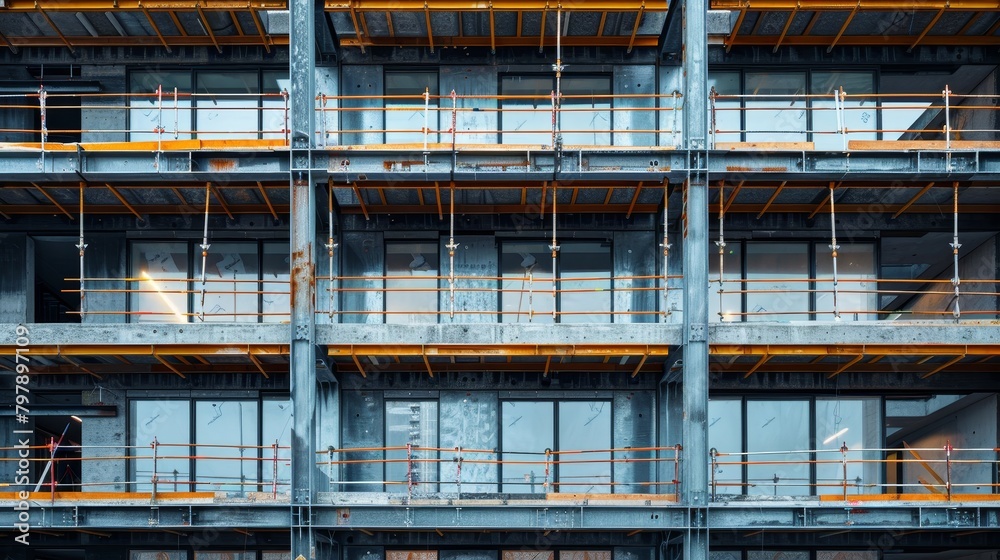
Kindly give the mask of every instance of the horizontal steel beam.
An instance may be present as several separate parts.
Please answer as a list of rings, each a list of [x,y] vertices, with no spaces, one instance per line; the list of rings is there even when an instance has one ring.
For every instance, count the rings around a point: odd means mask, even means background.
[[[785,36],[780,46],[822,46],[826,47],[835,42],[837,46],[846,47],[868,47],[876,44],[882,47],[911,47],[916,42],[926,46],[995,46],[997,42],[997,36],[959,35],[926,35],[921,38],[917,36],[907,35],[845,35],[840,37],[821,35],[807,35]],[[768,35],[737,35],[728,42],[734,46],[768,46],[772,47],[777,45],[777,37]]]
[[[568,47],[626,47],[630,45],[634,47],[656,47],[658,42],[658,35],[641,35],[632,40],[629,36],[599,35],[597,36],[566,36],[561,39],[562,45]],[[381,36],[375,37],[366,35],[363,39],[349,38],[342,38],[340,44],[344,47],[370,47],[374,46],[399,47],[431,47],[431,39],[427,37]],[[433,46],[437,48],[458,47],[492,47],[494,39],[488,36],[433,36]],[[528,47],[555,46],[557,41],[555,37],[540,40],[538,36],[525,35],[518,37],[502,37],[495,40],[497,47]]]
[[[213,47],[217,44],[223,46],[259,46],[264,44],[258,35],[215,35],[214,37],[197,35],[163,35],[162,41],[157,35],[147,36],[132,35],[127,37],[111,36],[65,36],[65,43],[60,36],[25,36],[7,35],[6,40],[0,39],[0,47],[63,47],[67,44],[77,47],[123,46],[128,47],[160,47],[165,43],[170,46]],[[267,45],[288,45],[288,35],[272,35]]]
[[[104,11],[112,12],[145,10],[152,11],[195,11],[196,5],[207,11],[282,10],[287,9],[287,0],[116,0],[74,0],[70,2],[63,0],[6,0],[0,8],[0,14],[6,11],[23,12],[34,12],[39,9],[52,12],[67,11],[71,12]]]
[[[431,357],[436,356],[517,356],[521,357],[572,356],[666,356],[669,352],[669,346],[665,345],[636,344],[620,345],[566,344],[539,345],[535,344],[506,344],[489,346],[473,345],[436,345],[346,344],[344,345],[330,345],[327,352],[331,356],[398,356],[402,357],[423,356]]]
[[[668,10],[667,2],[659,3],[650,3],[643,0],[587,0],[583,2],[553,2],[548,0],[330,0],[324,1],[326,11],[420,11],[490,11],[556,11],[558,6],[567,12],[577,11],[598,12],[614,11],[623,12],[637,11],[642,10],[655,12],[664,12]]]
[[[931,11],[946,9],[953,11],[975,11],[979,12],[1000,11],[1000,3],[988,0],[791,0],[709,0],[711,9],[718,9],[760,11],[791,11],[796,9],[800,11],[842,11],[849,12],[856,9],[860,11],[886,11],[890,12]]]

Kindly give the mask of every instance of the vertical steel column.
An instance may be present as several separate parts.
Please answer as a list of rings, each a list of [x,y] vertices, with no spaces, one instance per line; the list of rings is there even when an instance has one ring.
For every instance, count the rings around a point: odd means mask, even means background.
[[[316,204],[313,174],[312,150],[315,142],[314,110],[315,54],[315,0],[291,0],[289,4],[290,14],[290,126],[291,130],[290,163],[290,283],[291,309],[290,332],[290,372],[293,424],[291,439],[291,558],[316,558],[316,542],[311,511],[315,496],[314,459],[317,389],[315,369],[315,301],[314,278],[315,272]]]
[[[690,509],[690,528],[685,536],[683,560],[708,560],[708,472],[709,464],[707,419],[708,397],[708,201],[707,146],[708,136],[709,92],[707,86],[707,0],[683,0],[685,105],[684,149],[688,152],[689,168],[686,189],[685,223],[683,227],[684,298],[683,401],[683,466],[681,476],[682,500]]]

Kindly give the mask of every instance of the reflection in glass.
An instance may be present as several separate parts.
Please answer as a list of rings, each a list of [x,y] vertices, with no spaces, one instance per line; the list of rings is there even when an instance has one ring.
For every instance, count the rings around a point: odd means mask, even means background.
[[[436,492],[438,487],[439,471],[437,462],[438,454],[438,403],[434,401],[386,401],[386,445],[389,449],[386,453],[386,491],[404,493],[408,491],[408,482],[412,480],[415,492],[422,493]],[[406,445],[411,445],[411,455],[412,465],[408,465]]]
[[[133,462],[131,480],[136,481],[135,492],[152,492],[151,482],[154,478],[158,481],[156,492],[189,491],[188,482],[190,478],[189,461],[186,457],[191,454],[190,441],[190,402],[175,400],[133,400],[130,404],[130,414],[133,420],[130,440],[136,458]],[[152,443],[154,439],[159,444],[168,444],[168,447],[157,447],[156,473],[153,472],[154,464]]]
[[[743,450],[742,436],[743,432],[742,413],[742,401],[738,399],[710,399],[708,411],[709,421],[709,447],[723,455],[717,458],[714,475],[716,494],[743,494],[742,478],[742,468],[740,464],[733,464],[741,461],[741,455],[736,455]]]
[[[805,451],[809,449],[810,433],[809,402],[804,400],[747,400],[747,426],[746,424],[748,461],[767,464],[748,464],[748,493],[752,495],[811,495],[809,452],[753,454],[754,452]]]
[[[258,410],[256,401],[196,401],[196,452],[195,468],[197,484],[196,490],[238,492],[253,491],[256,487],[245,483],[258,481],[257,447],[258,443]]]
[[[282,91],[286,92],[290,90],[290,81],[287,71],[283,72],[266,71],[262,73],[263,89],[261,116],[263,136],[264,139],[282,139],[286,137],[285,129],[289,127],[288,116],[286,111],[287,103],[286,99],[281,96]]]
[[[501,142],[505,144],[521,144],[550,145],[552,137],[552,102],[551,97],[554,90],[553,78],[549,76],[501,76],[501,92],[503,96],[501,103]]]
[[[289,322],[290,300],[290,288],[289,279],[290,267],[289,263],[290,257],[288,242],[265,242],[263,246],[262,261],[262,322]]]
[[[606,146],[611,144],[611,76],[571,76],[562,78],[561,88],[562,98],[559,124],[564,145],[602,145]]]
[[[188,244],[183,242],[136,242],[131,245],[131,277],[135,279],[129,299],[132,320],[139,322],[187,322],[187,306]]]
[[[808,259],[809,247],[806,243],[747,242],[746,247],[748,290],[746,298],[747,303],[748,321],[775,321],[808,320],[809,300],[808,285],[809,265]]]
[[[415,243],[411,242],[401,243],[390,242],[386,244],[386,292],[385,296],[386,316],[386,323],[437,323],[438,300],[437,289],[438,285],[439,263],[437,244],[433,242]]]
[[[709,256],[709,321],[714,322],[738,322],[743,320],[742,311],[742,299],[740,278],[742,277],[742,244],[737,241],[731,241],[723,249],[723,280],[720,286],[719,277],[719,258],[717,246],[710,245]]]
[[[545,449],[554,449],[554,402],[506,401],[502,403],[501,417],[502,483],[501,492],[526,493],[547,493],[546,483],[550,483],[552,479],[546,479]]]
[[[749,96],[746,101],[746,141],[791,142],[806,140],[807,118],[805,72],[746,72],[746,80],[745,93]]]
[[[192,88],[190,72],[152,71],[136,71],[131,73],[129,90],[132,95],[129,108],[129,140],[134,141],[154,141],[160,138],[167,140],[175,139],[175,128],[177,139],[188,139],[192,138],[191,103],[190,95]],[[157,87],[162,87],[162,103],[156,96]],[[162,135],[158,135],[156,131],[161,125],[164,129]],[[175,87],[178,93],[176,102],[174,96]]]
[[[288,493],[290,488],[291,469],[290,464],[290,457],[291,433],[292,424],[291,403],[287,398],[265,398],[262,402],[262,435],[263,459],[262,480],[266,483],[274,483],[275,475],[275,465],[277,470],[278,493]],[[276,456],[273,446],[276,442],[279,448]],[[267,491],[271,488],[265,483],[263,488]]]
[[[848,450],[846,456],[848,461],[846,479],[849,493],[879,492],[877,486],[866,489],[866,485],[880,483],[879,452],[881,418],[879,398],[836,399],[816,398],[816,429],[815,433],[816,449],[820,450],[817,455],[816,477],[818,494],[843,494],[845,478],[840,448],[845,445]],[[875,451],[860,451],[864,449]]]
[[[560,463],[558,467],[558,492],[611,493],[612,487],[611,455],[609,451],[597,451],[611,449],[611,403],[606,401],[565,401],[558,404],[559,416],[559,449],[566,451],[595,451],[584,453],[577,453],[557,456]]]
[[[182,550],[180,551],[175,550],[169,551],[145,550],[140,551],[130,551],[130,560],[187,560],[187,552]]]
[[[425,138],[423,131],[425,124],[429,127],[438,122],[437,112],[438,104],[438,76],[436,72],[415,71],[417,72],[391,71],[385,73],[385,143],[422,143]],[[427,142],[438,142],[439,135],[435,132],[427,134]],[[427,109],[430,113],[425,115],[424,92],[429,92],[430,97]]]
[[[503,243],[501,259],[501,267],[502,283],[501,288],[502,322],[535,323],[554,323],[552,313],[554,306],[551,252],[543,242],[517,243]]]
[[[204,322],[257,322],[256,316],[258,305],[257,290],[258,268],[257,247],[256,243],[217,243],[212,243],[205,261],[206,283],[202,287],[202,258],[195,258],[194,312],[199,315],[204,314]]]
[[[242,552],[230,551],[223,552],[219,551],[213,551],[209,552],[205,551],[195,551],[195,560],[255,560],[256,556],[256,552],[246,551]]]
[[[563,243],[559,254],[560,280],[560,316],[559,323],[611,323],[611,250],[609,245],[597,243]]]
[[[874,97],[854,97],[863,95],[870,96],[874,93],[874,75],[870,72],[816,72],[811,73],[811,94],[820,96],[812,99],[812,129],[814,133],[812,137],[816,149],[841,151],[846,148],[844,135],[836,133],[838,125],[834,96],[842,87],[847,96],[843,101],[843,126],[848,130],[847,139],[868,140],[877,140],[877,104]]]
[[[875,314],[877,302],[874,244],[867,243],[839,244],[837,264],[838,282],[837,306],[843,321],[873,320],[877,318]],[[816,308],[818,320],[833,320],[833,282],[816,282]],[[833,262],[828,245],[816,245],[816,278],[833,278]]]
[[[739,98],[716,98],[715,103],[715,112],[710,114],[710,125],[716,142],[738,142],[742,140],[741,127],[741,103]],[[739,95],[741,92],[739,72],[710,72],[708,76],[708,84],[710,88],[714,87],[717,95],[723,96],[732,95]]]
[[[196,124],[198,139],[217,139],[258,138],[259,85],[257,72],[203,72],[197,74],[195,103],[196,109]]]

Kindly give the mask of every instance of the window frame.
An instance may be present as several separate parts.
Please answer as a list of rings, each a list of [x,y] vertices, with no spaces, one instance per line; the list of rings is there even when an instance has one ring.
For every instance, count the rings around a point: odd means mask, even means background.
[[[607,142],[593,145],[598,146],[614,146],[615,129],[614,76],[609,72],[582,72],[580,73],[566,73],[562,74],[562,80],[571,80],[575,78],[594,79],[607,79],[608,89],[606,94],[593,96],[596,98],[608,97],[608,109],[594,109],[608,112],[610,123]],[[499,97],[497,107],[499,114],[497,125],[498,131],[497,144],[504,144],[504,135],[506,131],[512,133],[517,131],[507,131],[504,126],[504,81],[508,78],[547,78],[551,80],[551,91],[556,91],[556,78],[550,73],[537,72],[519,73],[506,72],[497,74],[497,89]],[[522,134],[546,134],[543,130],[536,131],[530,130]],[[562,129],[560,116],[560,131]]]

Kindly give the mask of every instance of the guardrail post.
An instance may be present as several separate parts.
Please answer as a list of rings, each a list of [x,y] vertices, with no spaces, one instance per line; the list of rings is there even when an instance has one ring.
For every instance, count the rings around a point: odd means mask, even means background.
[[[949,440],[947,440],[945,447],[944,445],[946,464],[946,481],[947,499],[950,503],[952,499],[952,472],[951,455],[953,448]]]
[[[842,480],[843,488],[843,498],[846,502],[848,498],[848,469],[847,456],[848,448],[845,442],[840,449],[842,456],[843,482]]]
[[[282,89],[281,94],[283,101],[283,112],[284,116],[283,121],[283,130],[285,145],[290,147],[289,104],[289,93],[287,89]]]
[[[680,453],[683,449],[682,444],[674,444],[674,477],[673,482],[675,497],[679,502],[680,496]]]
[[[946,150],[951,150],[951,142],[950,111],[950,98],[951,92],[950,88],[947,84],[942,92],[944,100],[945,110],[945,123],[944,127],[945,141],[945,146]]]
[[[322,92],[319,94],[320,106],[321,140],[321,146],[325,148],[327,145],[327,131],[326,110],[327,96]]]
[[[714,501],[717,493],[717,487],[716,474],[718,463],[718,453],[717,449],[713,447],[710,450],[711,467],[710,476],[711,500]]]
[[[157,480],[158,448],[159,444],[155,435],[151,445],[153,466],[152,464],[151,485],[151,501],[155,503],[157,491]]]
[[[43,86],[40,86],[38,90],[40,109],[40,130],[41,152],[41,161],[42,169],[44,172],[45,162],[45,146],[47,139],[47,135],[48,131],[47,126],[47,110],[46,106],[47,96],[48,95]]]
[[[407,476],[407,487],[408,497],[412,498],[412,493],[414,484],[413,475],[413,466],[412,443],[406,443]]]
[[[551,463],[552,451],[549,447],[545,449],[544,468],[544,472],[543,489],[548,493],[549,485],[549,478],[551,470]],[[554,490],[558,490],[555,487]]]
[[[462,466],[463,460],[462,453],[462,449],[460,446],[455,448],[456,455],[454,461],[456,464],[456,480],[457,492],[460,498],[461,497],[462,471]]]
[[[277,495],[278,479],[278,442],[276,439],[272,446],[273,461],[272,478],[272,498],[275,499]]]

